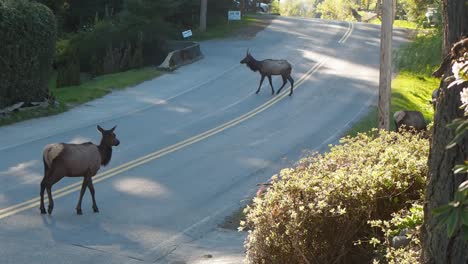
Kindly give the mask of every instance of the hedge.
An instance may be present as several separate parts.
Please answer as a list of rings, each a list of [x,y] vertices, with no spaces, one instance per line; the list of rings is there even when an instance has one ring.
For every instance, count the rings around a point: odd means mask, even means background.
[[[19,1],[6,1],[0,4],[0,39],[1,43],[0,54],[0,107],[8,106],[21,101],[27,103],[35,101],[41,101],[49,96],[48,85],[49,79],[51,75],[51,68],[53,57],[55,51],[56,29],[56,24],[54,15],[46,6],[33,2],[17,0]]]
[[[374,256],[373,247],[367,243],[357,244],[357,240],[365,241],[374,236],[375,229],[368,224],[369,220],[389,220],[394,213],[409,206],[408,202],[420,200],[425,184],[429,146],[428,140],[409,133],[398,134],[394,132],[379,131],[378,135],[361,134],[353,138],[348,137],[341,140],[341,144],[331,148],[330,152],[323,155],[314,155],[301,160],[297,167],[283,170],[265,195],[255,198],[253,205],[246,208],[246,220],[241,226],[250,229],[245,245],[247,252],[247,263],[369,263]]]

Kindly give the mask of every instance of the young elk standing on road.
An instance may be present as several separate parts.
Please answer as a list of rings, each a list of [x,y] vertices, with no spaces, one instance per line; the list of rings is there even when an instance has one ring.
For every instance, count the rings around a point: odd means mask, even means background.
[[[255,72],[259,71],[261,78],[259,86],[256,92],[258,94],[264,80],[265,76],[267,76],[272,90],[272,96],[274,93],[274,89],[272,83],[271,75],[281,75],[283,80],[283,84],[276,94],[278,95],[287,82],[288,79],[291,84],[291,88],[289,96],[293,94],[294,81],[291,76],[292,66],[288,61],[284,60],[277,60],[269,59],[258,61],[250,54],[247,49],[246,57],[239,62],[242,64],[246,64],[251,70]]]
[[[49,200],[48,213],[51,214],[54,206],[52,195],[51,187],[65,176],[70,177],[84,177],[78,203],[76,208],[77,214],[82,215],[81,202],[87,186],[88,187],[92,198],[94,212],[99,212],[95,199],[95,192],[92,180],[92,177],[95,176],[102,165],[106,166],[110,162],[112,155],[112,147],[121,144],[114,132],[115,126],[109,130],[105,130],[98,125],[97,129],[101,132],[102,136],[100,144],[96,145],[90,142],[79,144],[70,144],[60,143],[50,144],[45,147],[43,152],[44,172],[44,177],[40,186],[40,209],[42,214],[46,213],[44,205],[44,192],[46,188]]]

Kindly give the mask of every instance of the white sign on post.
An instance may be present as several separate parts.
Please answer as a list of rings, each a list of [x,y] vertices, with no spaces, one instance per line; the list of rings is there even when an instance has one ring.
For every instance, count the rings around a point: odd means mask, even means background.
[[[183,38],[187,38],[192,36],[193,35],[191,30],[187,30],[182,32]]]
[[[241,20],[241,11],[228,11],[228,20]]]

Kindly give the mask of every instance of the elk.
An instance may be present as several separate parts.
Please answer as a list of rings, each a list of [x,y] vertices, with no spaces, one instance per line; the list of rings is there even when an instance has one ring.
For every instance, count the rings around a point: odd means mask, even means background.
[[[426,130],[427,126],[424,117],[422,113],[418,111],[413,111],[406,110],[402,111],[398,111],[394,113],[394,120],[396,128],[397,133],[398,132],[404,128],[412,128],[416,130],[417,131],[422,131]]]
[[[258,88],[255,94],[258,94],[264,80],[267,75],[273,96],[275,92],[272,83],[271,75],[281,75],[283,80],[283,84],[277,92],[278,95],[287,82],[288,79],[291,84],[291,87],[289,95],[290,96],[293,94],[294,82],[293,78],[291,76],[292,66],[288,61],[284,60],[277,60],[269,59],[258,61],[247,51],[245,58],[240,61],[241,64],[246,64],[252,71],[260,73],[261,77],[260,83]]]
[[[66,176],[69,177],[83,177],[80,195],[76,209],[78,215],[82,214],[81,204],[83,196],[87,187],[90,191],[93,205],[92,208],[95,213],[99,212],[95,199],[95,192],[92,180],[92,177],[96,175],[101,166],[105,166],[110,162],[112,155],[112,147],[121,144],[114,132],[116,126],[109,130],[104,129],[98,125],[97,128],[101,133],[102,137],[99,146],[89,142],[78,144],[57,143],[46,145],[43,151],[44,175],[40,185],[40,210],[42,214],[46,214],[44,203],[44,191],[47,190],[49,203],[47,212],[51,215],[54,205],[51,188],[56,183]]]

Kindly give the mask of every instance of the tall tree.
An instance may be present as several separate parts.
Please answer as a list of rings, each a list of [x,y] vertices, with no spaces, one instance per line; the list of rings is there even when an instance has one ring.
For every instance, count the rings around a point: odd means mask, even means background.
[[[450,81],[449,76],[453,75],[450,68],[450,63],[446,63],[442,70],[444,80],[441,84],[441,93],[439,97],[434,120],[433,137],[429,161],[429,174],[425,197],[424,216],[424,224],[422,230],[423,254],[422,258],[424,263],[437,264],[451,264],[468,263],[468,241],[464,240],[460,231],[453,236],[448,238],[446,226],[441,223],[443,219],[434,217],[433,209],[446,204],[453,200],[455,192],[460,183],[468,179],[468,174],[454,174],[453,169],[455,165],[461,164],[468,159],[468,136],[464,137],[455,148],[446,149],[446,147],[454,137],[454,131],[446,127],[456,118],[463,117],[463,111],[459,108],[461,104],[460,97],[460,91],[464,88],[463,85],[457,85],[447,88]],[[443,0],[444,40],[444,53],[448,54],[451,46],[463,36],[468,36],[468,5],[466,0],[455,1],[451,0]]]

